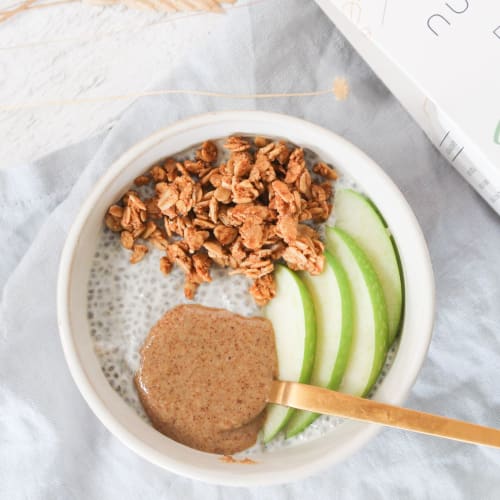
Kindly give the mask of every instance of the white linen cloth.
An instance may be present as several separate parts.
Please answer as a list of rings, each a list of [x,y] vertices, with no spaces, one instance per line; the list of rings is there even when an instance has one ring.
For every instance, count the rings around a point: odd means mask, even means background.
[[[346,75],[353,92],[347,101],[338,104],[332,96],[262,101],[242,101],[184,96],[146,98],[134,103],[109,132],[53,154],[33,164],[16,166],[0,172],[0,216],[2,229],[0,347],[0,499],[32,499],[266,499],[314,498],[319,499],[498,499],[500,495],[500,451],[386,429],[350,459],[309,479],[281,486],[248,489],[217,487],[178,477],[145,462],[114,438],[91,413],[70,377],[59,342],[56,319],[55,293],[58,262],[65,236],[81,204],[97,179],[120,154],[146,135],[183,117],[211,110],[243,108],[272,110],[303,117],[341,134],[372,156],[388,173],[404,193],[420,221],[430,249],[437,283],[437,314],[434,335],[427,360],[407,402],[410,407],[500,427],[500,230],[498,217],[438,153],[387,90],[346,43],[313,1],[277,0],[255,7],[237,9],[227,16],[224,30],[207,34],[206,45],[190,55],[184,66],[169,69],[167,60],[161,88],[202,88],[239,92],[314,89],[330,85],[334,75]]]

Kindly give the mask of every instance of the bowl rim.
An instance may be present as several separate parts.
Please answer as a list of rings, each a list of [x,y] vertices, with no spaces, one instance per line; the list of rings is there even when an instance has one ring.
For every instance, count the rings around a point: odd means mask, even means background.
[[[181,120],[161,129],[132,146],[115,161],[94,185],[79,211],[68,233],[60,259],[57,289],[57,307],[59,332],[65,358],[74,381],[83,397],[93,412],[109,431],[128,447],[146,460],[177,474],[216,485],[240,486],[280,484],[290,481],[291,474],[284,478],[278,474],[257,473],[253,475],[229,474],[218,476],[213,472],[209,473],[194,466],[189,467],[149,446],[135,436],[111,412],[97,394],[81,360],[72,330],[69,303],[69,296],[75,253],[79,240],[79,236],[96,201],[112,180],[123,172],[131,163],[153,147],[183,131],[224,121],[241,123],[242,129],[254,122],[270,121],[278,125],[285,122],[290,126],[307,127],[321,137],[332,140],[333,144],[341,145],[349,150],[379,176],[397,202],[405,217],[413,237],[417,243],[420,263],[419,280],[425,291],[419,304],[419,314],[421,338],[413,350],[411,359],[405,363],[404,386],[394,395],[378,389],[373,397],[394,404],[402,404],[414,383],[426,356],[432,335],[435,310],[435,287],[431,262],[424,236],[413,212],[402,194],[390,178],[372,159],[351,143],[329,130],[304,120],[283,114],[260,111],[224,111],[200,114]],[[361,448],[380,430],[381,426],[356,422],[357,431],[351,440],[331,454],[327,454],[316,460],[294,468],[292,481],[302,479],[343,460]]]

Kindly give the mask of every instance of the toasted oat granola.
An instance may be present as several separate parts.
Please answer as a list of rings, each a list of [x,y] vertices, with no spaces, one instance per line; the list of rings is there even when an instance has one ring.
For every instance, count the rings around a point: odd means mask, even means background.
[[[168,275],[175,263],[182,268],[185,275],[184,295],[192,300],[200,283],[211,281],[210,269],[213,264],[231,269],[231,274],[243,274],[254,280],[249,290],[258,305],[264,305],[276,295],[273,274],[275,262],[281,259],[292,269],[318,274],[324,269],[324,246],[313,224],[326,221],[332,210],[331,199],[337,172],[322,161],[311,167],[307,165],[303,149],[262,137],[250,138],[234,136],[228,138],[223,146],[230,153],[226,162],[218,162],[219,152],[216,143],[205,141],[196,152],[195,158],[182,161],[170,158],[135,179],[136,187],[152,185],[155,195],[144,199],[134,190],[128,191],[117,204],[110,206],[105,217],[105,225],[112,231],[120,234],[122,246],[132,252],[130,262],[134,264],[140,261],[148,251],[148,246],[137,241],[149,242],[164,253],[160,260],[160,271]]]

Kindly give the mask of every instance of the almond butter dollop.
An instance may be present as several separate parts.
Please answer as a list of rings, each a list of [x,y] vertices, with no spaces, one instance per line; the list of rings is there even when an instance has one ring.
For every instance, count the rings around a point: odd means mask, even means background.
[[[142,404],[154,427],[163,434],[183,444],[199,450],[227,455],[246,449],[255,443],[265,417],[266,400],[277,371],[277,359],[272,324],[266,319],[258,317],[247,318],[225,310],[209,308],[198,305],[181,305],[167,312],[151,330],[141,350],[141,365],[134,379]]]

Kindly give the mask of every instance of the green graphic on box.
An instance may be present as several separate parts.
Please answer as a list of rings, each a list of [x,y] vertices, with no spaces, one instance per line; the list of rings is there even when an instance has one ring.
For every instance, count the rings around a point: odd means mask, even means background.
[[[500,145],[500,122],[499,122],[496,129],[494,136],[494,142],[499,145]]]

